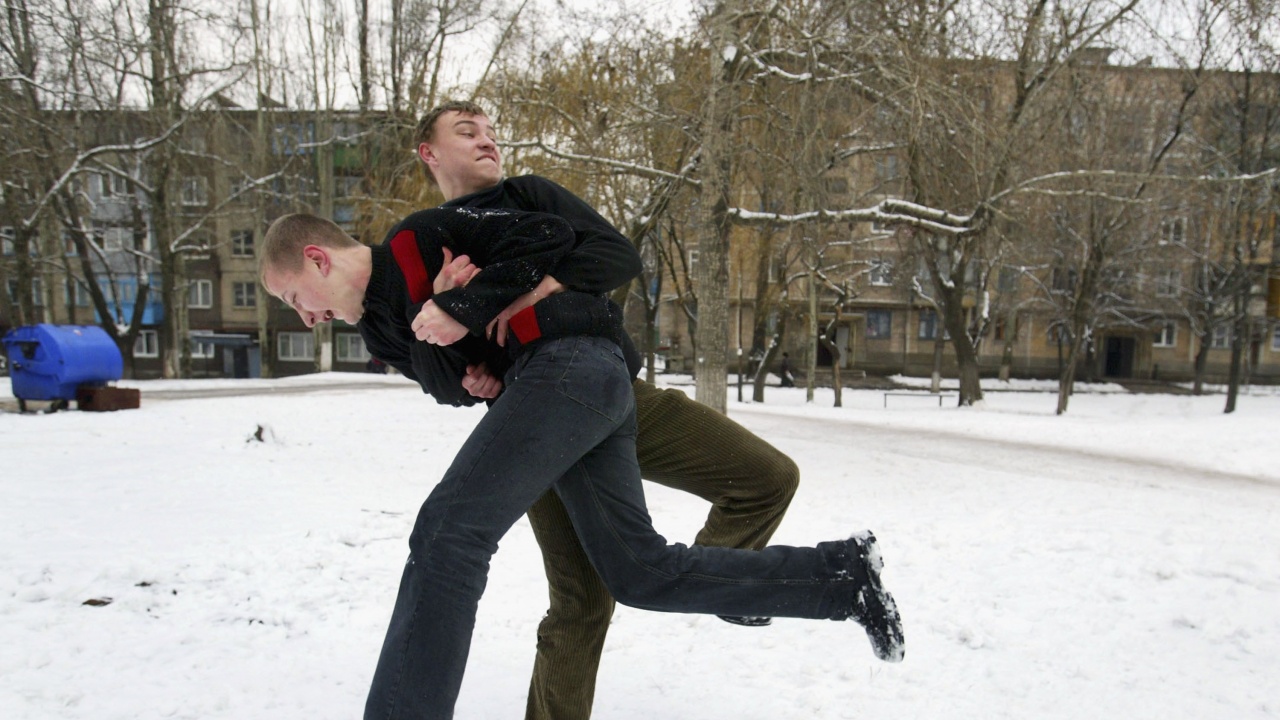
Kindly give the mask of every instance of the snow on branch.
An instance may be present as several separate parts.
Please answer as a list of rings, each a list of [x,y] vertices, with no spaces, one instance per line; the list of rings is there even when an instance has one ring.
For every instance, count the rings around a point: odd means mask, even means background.
[[[1065,194],[1065,191],[1056,191],[1036,189],[1036,185],[1057,180],[1105,178],[1118,180],[1191,182],[1204,183],[1224,183],[1249,182],[1280,174],[1280,167],[1272,167],[1255,173],[1235,175],[1175,175],[1106,170],[1078,170],[1057,172],[1030,178],[991,197],[988,203],[992,204],[1011,194],[1025,192],[1037,192],[1043,194]]]
[[[648,178],[674,181],[696,187],[701,185],[700,181],[692,178],[685,174],[678,174],[649,167],[634,163],[596,156],[584,155],[563,151],[547,145],[540,140],[531,141],[516,141],[499,143],[506,148],[536,148],[552,156],[560,159],[592,163],[614,168],[621,171],[639,176]]]
[[[820,61],[815,61],[805,55],[793,52],[786,52],[785,54],[807,63],[812,62],[823,74],[817,75],[813,72],[792,73],[764,60],[765,56],[778,54],[782,51],[768,50],[749,54],[748,57],[753,65],[764,74],[772,75],[787,81],[799,83],[816,82],[833,82],[849,80],[856,80],[862,73],[854,73],[842,72],[831,66]]]
[[[836,150],[835,157],[838,160],[844,160],[859,155],[880,153],[898,149],[902,147],[901,143],[892,142],[890,143],[884,143],[852,146]]]
[[[144,151],[166,142],[186,122],[187,117],[183,116],[161,134],[156,137],[131,143],[97,146],[79,154],[62,174],[46,191],[44,195],[35,206],[31,215],[21,221],[24,227],[32,227],[38,220],[40,214],[54,195],[98,156],[109,153],[135,153]]]
[[[952,236],[963,234],[974,230],[975,219],[973,215],[960,216],[937,209],[898,199],[888,199],[870,208],[840,210],[818,210],[795,214],[767,213],[735,208],[728,209],[727,215],[736,222],[742,224],[784,224],[819,221],[824,222],[860,221],[909,226],[935,233]]]

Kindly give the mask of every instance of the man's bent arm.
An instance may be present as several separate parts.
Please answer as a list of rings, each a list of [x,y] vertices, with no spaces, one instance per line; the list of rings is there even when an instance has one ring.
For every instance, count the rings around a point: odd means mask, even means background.
[[[563,187],[545,178],[531,175],[508,179],[524,210],[549,213],[565,219],[573,228],[575,235],[575,247],[548,272],[567,288],[594,294],[606,294],[627,283],[642,271],[642,262],[634,244],[584,201]]]

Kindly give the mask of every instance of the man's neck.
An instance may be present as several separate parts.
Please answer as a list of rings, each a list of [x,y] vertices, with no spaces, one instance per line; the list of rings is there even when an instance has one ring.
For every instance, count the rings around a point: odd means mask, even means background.
[[[351,292],[357,296],[362,306],[367,294],[373,267],[372,250],[369,246],[362,245],[345,249],[336,258],[341,267],[342,277],[346,278],[346,282]]]
[[[469,195],[487,190],[497,186],[501,181],[497,183],[477,186],[468,189],[451,185],[446,188],[446,184],[441,184],[440,187],[446,202],[448,202],[464,196]]]

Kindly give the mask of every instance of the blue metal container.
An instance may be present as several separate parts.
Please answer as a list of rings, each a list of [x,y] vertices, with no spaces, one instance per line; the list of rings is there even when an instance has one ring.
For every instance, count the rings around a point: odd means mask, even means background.
[[[118,347],[107,333],[99,326],[82,326],[39,324],[17,328],[6,334],[2,340],[8,356],[13,395],[20,400],[58,400],[69,401],[75,399],[77,388],[83,385],[98,386],[121,378],[123,373],[123,359]]]

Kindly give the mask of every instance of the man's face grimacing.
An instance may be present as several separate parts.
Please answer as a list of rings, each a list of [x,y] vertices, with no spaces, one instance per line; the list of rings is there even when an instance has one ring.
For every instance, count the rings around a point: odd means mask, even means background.
[[[270,267],[263,273],[263,284],[268,293],[293,308],[308,327],[338,319],[355,325],[363,315],[362,298],[352,292],[343,284],[330,259],[328,252],[315,246],[309,246],[304,251],[306,260],[300,270],[289,272]]]
[[[423,143],[418,147],[418,155],[430,168],[442,190],[449,199],[491,187],[501,181],[503,175],[502,160],[493,126],[487,116],[451,111],[442,115],[437,119],[431,141]]]

